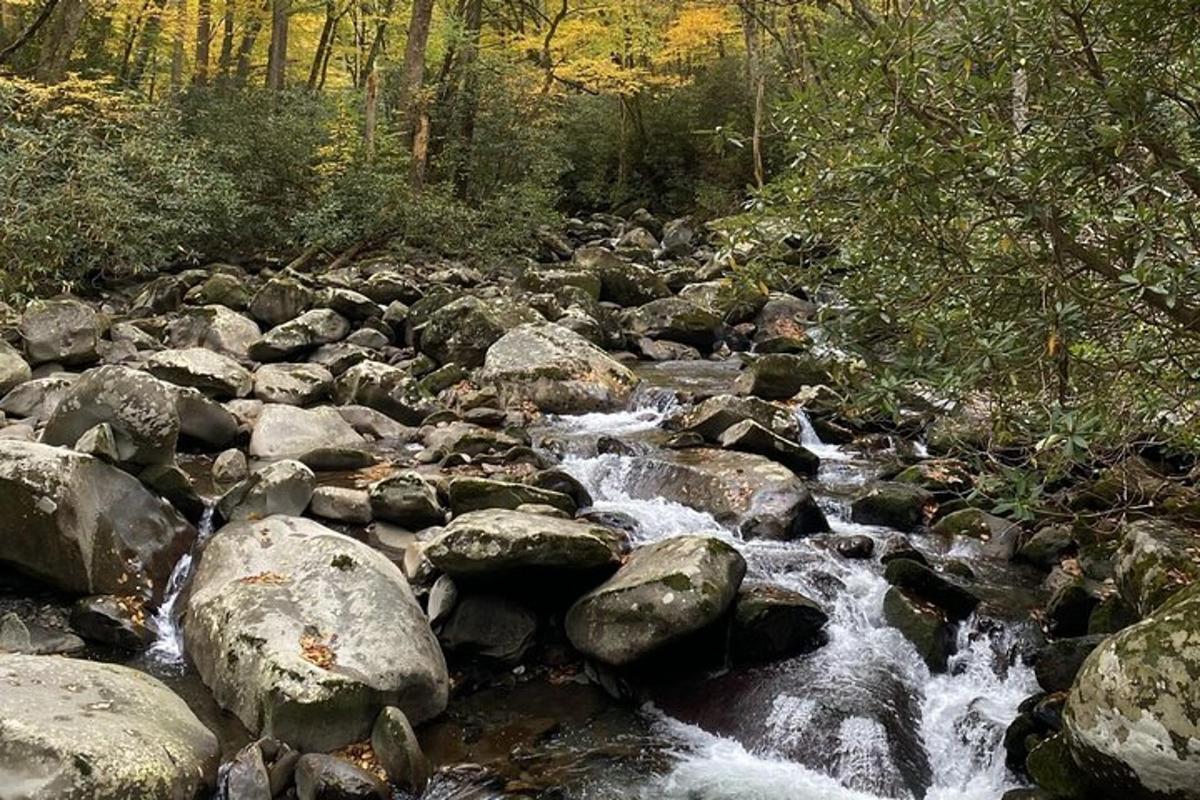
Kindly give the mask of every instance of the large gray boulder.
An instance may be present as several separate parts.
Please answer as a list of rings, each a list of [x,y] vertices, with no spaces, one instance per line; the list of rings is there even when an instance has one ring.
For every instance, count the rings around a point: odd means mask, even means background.
[[[339,341],[347,336],[351,329],[350,323],[343,317],[330,309],[315,309],[268,330],[262,337],[248,347],[249,356],[258,361],[281,361],[323,345]]]
[[[194,579],[185,617],[185,643],[199,673],[220,704],[235,714],[253,732],[278,738],[306,751],[325,751],[368,738],[378,713],[389,704],[399,707],[414,724],[430,719],[445,708],[449,689],[445,661],[427,621],[400,569],[376,550],[312,521],[293,517],[274,516],[225,526],[209,541]]]
[[[467,513],[457,517],[425,547],[424,554],[439,569],[455,578],[464,579],[494,577],[519,573],[552,573],[591,572],[615,569],[620,560],[622,537],[610,529],[594,524],[511,510],[492,509]]]
[[[172,463],[181,426],[175,388],[149,374],[126,367],[113,365],[94,368],[83,374],[64,395],[47,422],[42,441],[52,445],[73,446],[81,436],[97,425],[108,423],[114,433],[121,462],[144,465]]]
[[[0,396],[4,395],[17,386],[32,379],[32,370],[19,351],[6,342],[0,341]]]
[[[612,666],[624,666],[639,660],[684,637],[717,621],[733,603],[746,570],[744,558],[723,540],[705,536],[682,536],[644,546],[634,551],[625,564],[607,581],[578,600],[566,616],[566,632],[572,644],[582,652]]]
[[[1116,584],[1123,599],[1142,616],[1148,615],[1164,602],[1200,577],[1200,565],[1195,561],[1200,540],[1195,531],[1164,519],[1143,519],[1128,523],[1122,531],[1121,543],[1114,563]]]
[[[452,301],[433,312],[420,333],[421,350],[441,363],[455,362],[466,368],[473,368],[482,365],[488,348],[508,331],[522,324],[543,321],[542,315],[531,308],[506,298],[493,298],[483,299],[469,295]]]
[[[258,325],[252,320],[224,306],[210,305],[199,308],[186,310],[167,327],[167,340],[171,347],[177,348],[202,347],[240,359],[248,358],[249,347],[260,338],[261,332]]]
[[[9,562],[65,591],[82,594],[145,594],[156,599],[162,593],[175,562],[189,549],[196,531],[168,504],[148,491],[137,479],[95,458],[48,445],[11,440],[0,440],[0,535],[0,561]]]
[[[1163,605],[1149,617],[1105,640],[1089,655],[1076,677],[1063,712],[1064,730],[1072,757],[1108,796],[1145,800],[1165,798],[1194,798],[1200,796],[1200,657],[1200,593],[1190,588]]]
[[[363,361],[348,368],[338,377],[334,385],[334,399],[340,405],[363,405],[381,412],[406,425],[417,425],[431,409],[430,400],[420,388],[418,383],[408,371],[376,361]]]
[[[679,297],[671,297],[652,301],[628,312],[625,318],[626,326],[636,335],[677,342],[705,349],[710,348],[722,326],[722,318],[711,310]]]
[[[278,404],[269,404],[264,406],[254,426],[249,445],[249,455],[266,459],[295,458],[319,449],[363,447],[366,442],[335,409],[328,407],[304,409]]]
[[[123,666],[50,656],[0,655],[0,783],[0,798],[7,800],[190,800],[207,795],[215,783],[219,752],[218,741],[179,697],[155,678]]]
[[[308,406],[326,398],[332,390],[333,382],[333,374],[326,368],[318,364],[267,364],[260,367],[254,374],[254,396],[265,402],[299,406]]]
[[[293,277],[284,275],[274,278],[262,286],[249,302],[249,312],[257,320],[267,326],[277,326],[296,318],[311,305],[315,298],[315,293]]]
[[[739,531],[743,537],[783,540],[810,533],[828,531],[828,523],[805,483],[789,469],[767,458],[754,454],[706,448],[691,448],[659,455],[631,456],[624,459],[600,462],[595,480],[603,480],[605,470],[621,470],[627,493],[637,499],[662,498],[708,512],[722,525]]]
[[[778,435],[797,441],[800,434],[798,422],[793,412],[783,406],[754,397],[741,397],[733,395],[717,395],[706,399],[682,416],[679,421],[681,428],[698,433],[710,442],[719,443],[724,432],[732,426],[748,420],[756,423]]]
[[[521,326],[504,335],[489,348],[480,380],[493,383],[508,402],[529,402],[545,412],[566,414],[617,409],[626,404],[638,382],[636,375],[578,334],[552,323],[536,323]]]
[[[176,385],[195,388],[208,396],[218,399],[240,398],[249,394],[253,386],[253,379],[250,372],[230,357],[203,347],[196,347],[178,350],[165,350],[152,354],[147,360],[147,367],[150,373],[163,380]]]
[[[102,332],[101,319],[89,305],[71,298],[35,301],[28,306],[20,319],[18,328],[29,362],[34,365],[49,362],[57,362],[69,365],[93,363],[97,358],[97,348]]]
[[[639,306],[672,295],[669,288],[662,277],[647,267],[628,262],[611,252],[602,248],[589,246],[578,249],[574,254],[573,261],[576,268],[591,272],[599,277],[601,284],[601,298],[625,307]]]

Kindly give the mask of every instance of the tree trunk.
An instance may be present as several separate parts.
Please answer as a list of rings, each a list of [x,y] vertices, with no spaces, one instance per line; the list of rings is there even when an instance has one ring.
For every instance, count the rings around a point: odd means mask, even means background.
[[[761,39],[762,33],[755,6],[755,0],[742,0],[743,25],[746,47],[748,89],[751,97],[753,174],[758,189],[763,189],[765,179],[761,139],[765,106],[765,82],[762,65]]]
[[[235,16],[233,0],[226,0],[223,18],[223,34],[217,69],[220,83],[228,83],[233,62],[233,47],[235,32]]]
[[[382,15],[377,23],[375,36],[368,50],[362,71],[363,81],[368,80],[373,73],[379,55],[385,44],[385,38],[386,27],[394,8],[395,0],[386,0]]]
[[[127,81],[128,85],[135,88],[139,86],[155,53],[162,27],[162,18],[166,0],[155,0],[154,4],[141,35],[139,46]]]
[[[212,5],[211,0],[198,0],[197,22],[195,48],[195,62],[194,83],[199,86],[207,85],[209,78],[208,67],[209,69],[210,44],[212,36]]]
[[[431,22],[434,0],[414,0],[411,14],[399,95],[399,106],[414,130],[418,127],[417,122],[421,112],[418,96],[424,79],[425,57]]]
[[[49,20],[59,0],[46,0],[38,15],[20,35],[0,51],[0,63],[4,62],[29,42],[37,32],[47,21]],[[5,31],[14,25],[8,5],[0,2],[0,20]]]
[[[422,102],[416,112],[417,116],[413,138],[412,158],[410,170],[410,184],[415,190],[419,191],[424,187],[428,160],[430,137],[430,119],[427,110]]]
[[[455,180],[455,186],[458,196],[465,199],[469,189],[471,173],[471,153],[474,139],[478,101],[478,76],[477,63],[482,24],[482,0],[468,0],[465,21],[465,43],[462,54],[461,67],[463,74],[460,108],[461,112],[459,131],[459,139],[462,152]]]
[[[184,27],[184,19],[186,11],[186,5],[185,0],[176,0],[176,15],[172,46],[172,57],[170,83],[170,93],[173,97],[178,94],[182,88],[185,54]]]
[[[306,86],[309,91],[315,90],[318,84],[321,73],[322,65],[325,60],[325,51],[331,44],[333,30],[336,18],[336,4],[331,0],[327,0],[325,8],[325,17],[312,64]]]
[[[371,72],[366,81],[366,91],[364,115],[364,148],[368,159],[373,158],[375,151],[375,137],[377,121],[377,115],[380,85],[381,80],[377,70]]]
[[[246,85],[249,76],[254,46],[258,35],[261,31],[263,24],[262,15],[256,15],[252,20],[248,21],[239,46],[236,66],[235,81],[239,87]]]
[[[271,39],[268,58],[267,73],[267,88],[274,90],[281,90],[285,88],[288,40],[288,29],[290,0],[272,0],[271,8],[272,12]]]
[[[63,78],[87,8],[86,0],[61,0],[58,11],[47,37],[36,72],[37,80],[46,83],[57,83]]]

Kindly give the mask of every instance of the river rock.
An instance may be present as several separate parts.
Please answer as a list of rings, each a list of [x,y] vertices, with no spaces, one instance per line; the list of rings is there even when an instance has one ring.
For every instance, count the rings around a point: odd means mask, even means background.
[[[147,360],[148,372],[159,378],[175,385],[193,387],[216,399],[227,399],[243,397],[249,394],[253,385],[251,373],[230,357],[202,347],[179,350],[164,350],[150,356]]]
[[[142,603],[135,598],[106,595],[97,595],[80,599],[72,608],[70,618],[71,627],[87,640],[128,650],[139,650],[147,646],[153,636],[153,632],[146,624],[146,611]]]
[[[6,394],[17,386],[31,380],[32,372],[30,367],[23,357],[20,352],[6,342],[0,341],[0,396]]]
[[[931,672],[941,673],[946,671],[949,657],[954,651],[955,639],[954,626],[948,620],[944,611],[893,586],[884,597],[883,613],[885,621],[900,632],[914,647]]]
[[[374,484],[370,490],[370,502],[372,513],[376,518],[402,526],[411,530],[417,530],[444,522],[445,514],[434,486],[417,472],[404,472],[389,477]]]
[[[626,307],[639,306],[657,299],[669,297],[672,292],[660,276],[649,268],[627,262],[611,252],[598,247],[583,247],[575,251],[573,262],[576,267],[597,275],[601,283],[601,299]]]
[[[245,277],[227,273],[214,273],[201,283],[188,290],[183,300],[190,305],[219,305],[238,310],[247,309],[254,295],[246,285]]]
[[[740,393],[771,400],[790,398],[808,386],[829,385],[832,381],[828,363],[810,354],[771,353],[755,357],[748,365],[735,384]]]
[[[494,383],[507,402],[514,403],[528,402],[547,413],[578,413],[619,409],[625,405],[639,381],[635,374],[578,334],[552,323],[535,323],[517,327],[503,336],[488,349],[480,380]]]
[[[1121,532],[1121,542],[1115,561],[1115,577],[1118,589],[1127,603],[1143,616],[1148,615],[1173,595],[1200,577],[1200,564],[1196,561],[1200,552],[1200,540],[1194,531],[1164,519],[1144,519],[1127,523]]]
[[[1012,559],[1016,553],[1022,533],[1020,526],[1012,521],[1004,519],[975,508],[964,508],[946,515],[931,527],[933,533],[951,538],[960,537],[976,539],[984,543],[983,552],[988,556],[1006,561]]]
[[[102,330],[101,319],[89,305],[72,298],[52,299],[31,302],[19,320],[18,328],[27,358],[32,365],[53,362],[70,365],[95,363]]]
[[[818,457],[801,445],[778,435],[753,420],[746,419],[727,428],[721,435],[720,442],[723,448],[759,454],[766,457],[801,475],[815,477],[819,468],[820,461]]]
[[[446,304],[432,313],[421,332],[421,350],[442,363],[456,362],[467,369],[483,365],[488,348],[510,330],[522,324],[543,321],[542,315],[526,305],[504,298],[483,299],[468,295]]]
[[[397,707],[388,707],[381,712],[373,727],[370,741],[374,752],[391,783],[405,792],[418,796],[423,792],[430,775],[430,765],[404,712]]]
[[[491,508],[513,509],[526,504],[542,504],[552,506],[570,514],[576,512],[576,505],[572,498],[559,492],[515,482],[465,476],[452,479],[447,489],[451,511],[456,515]]]
[[[175,561],[190,547],[196,531],[169,505],[145,489],[137,479],[94,458],[47,445],[7,440],[0,442],[0,506],[6,510],[0,522],[0,561],[7,561],[65,591],[81,594],[145,594],[152,598],[160,597]]]
[[[815,317],[818,309],[814,303],[786,294],[776,294],[769,298],[756,317],[754,340],[756,353],[804,353],[811,345],[807,330],[807,323]]]
[[[516,282],[517,287],[532,293],[556,293],[565,287],[574,287],[580,289],[593,300],[598,300],[601,293],[601,282],[598,276],[591,272],[575,269],[562,269],[538,267],[532,267],[525,270]]]
[[[337,379],[334,386],[334,399],[339,405],[358,404],[377,410],[406,425],[418,425],[431,409],[429,399],[421,390],[419,384],[408,371],[375,361],[364,361],[347,368]]]
[[[368,491],[346,487],[330,486],[319,486],[313,491],[310,509],[312,514],[323,518],[362,525],[370,523],[373,518]]]
[[[307,509],[315,488],[315,476],[312,470],[299,461],[291,460],[281,460],[265,466],[251,474],[248,478],[227,492],[219,501],[218,508],[223,518],[230,521],[257,519],[272,515],[300,516]]]
[[[280,276],[269,281],[256,292],[249,304],[250,314],[259,322],[269,327],[277,326],[296,318],[310,306],[315,298],[314,292],[290,276]]]
[[[438,632],[439,641],[449,651],[468,656],[477,656],[509,664],[518,663],[534,641],[537,630],[537,615],[523,604],[507,596],[488,594],[466,593],[461,595],[442,623]]]
[[[1114,796],[1144,799],[1197,797],[1200,775],[1200,683],[1195,679],[1200,670],[1200,593],[1190,588],[1165,603],[1144,620],[1106,639],[1088,656],[1075,679],[1063,713],[1064,732],[1072,757],[1090,777]]]
[[[746,570],[745,561],[739,553],[724,541],[709,536],[682,536],[646,545],[634,551],[623,566],[607,581],[578,600],[566,616],[566,634],[576,649],[609,665],[626,666],[717,621],[732,604]]]
[[[365,739],[381,709],[395,704],[418,724],[441,712],[447,703],[448,679],[440,648],[401,571],[385,557],[367,546],[306,519],[278,516],[226,525],[209,540],[193,582],[186,613],[185,638],[196,667],[220,704],[237,715],[250,730],[284,740],[303,750],[327,750]]]
[[[1035,674],[1039,684],[1044,691],[1052,693],[1066,691],[1070,689],[1086,658],[1107,639],[1107,635],[1088,635],[1062,639],[1046,644],[1039,649],[1034,660]]]
[[[519,576],[530,577],[531,573],[560,576],[564,573],[603,574],[615,569],[620,559],[622,536],[609,529],[598,525],[511,510],[492,509],[470,512],[457,517],[425,547],[425,556],[439,569],[457,579],[477,579]]]
[[[43,421],[50,418],[58,404],[76,380],[77,376],[64,373],[59,373],[48,377],[33,379],[17,386],[7,393],[0,402],[0,411],[12,417],[26,418],[33,421]]]
[[[47,423],[42,440],[46,444],[72,446],[90,429],[105,422],[112,427],[122,462],[145,465],[173,462],[181,426],[174,388],[146,373],[123,366],[103,366],[89,370],[73,383],[56,407]]]
[[[205,396],[196,389],[181,387],[177,387],[176,396],[176,408],[180,422],[180,441],[193,440],[210,449],[218,449],[228,447],[236,439],[240,432],[239,421],[227,407]]]
[[[388,800],[390,793],[387,787],[378,777],[351,763],[335,756],[318,753],[308,753],[297,761],[295,775],[297,800]]]
[[[295,356],[324,344],[329,344],[343,339],[350,331],[350,323],[343,317],[330,309],[316,309],[305,313],[294,319],[272,328],[248,348],[249,356],[258,361],[279,361]]]
[[[331,393],[334,377],[329,370],[318,364],[280,364],[264,364],[253,375],[253,389],[255,397],[265,402],[297,406],[308,406],[326,398]]]
[[[786,658],[805,651],[818,642],[828,617],[818,604],[801,593],[770,585],[742,586],[737,596],[733,619],[732,647],[734,658],[744,662],[759,662]]]
[[[855,523],[888,527],[905,532],[910,532],[922,526],[930,515],[936,503],[931,492],[910,484],[891,482],[875,482],[867,487],[852,503],[852,519]]]
[[[219,753],[217,739],[173,692],[156,679],[127,667],[53,656],[0,655],[0,777],[0,797],[26,800],[128,800],[132,798],[167,798],[185,800],[201,797],[214,786]]]
[[[212,305],[199,308],[186,310],[167,327],[167,339],[171,346],[176,348],[203,347],[237,359],[246,359],[251,345],[261,337],[261,331],[254,321],[222,305]]]
[[[671,297],[652,301],[629,312],[625,317],[626,327],[636,335],[676,342],[706,350],[710,349],[722,326],[722,319],[715,312],[680,297]]]
[[[981,601],[977,596],[950,579],[915,561],[906,559],[897,559],[888,563],[883,576],[888,582],[910,594],[945,611],[952,619],[959,620],[966,619]]]
[[[722,434],[731,427],[747,420],[752,421],[778,435],[795,440],[799,435],[799,427],[794,415],[782,406],[753,397],[741,397],[733,395],[718,395],[704,400],[679,420],[682,429],[697,432],[710,442],[720,443]]]
[[[340,447],[357,448],[363,446],[366,442],[335,409],[327,407],[304,409],[278,404],[265,405],[254,426],[249,446],[249,454],[254,457],[270,459],[277,458],[295,458],[315,450]]]

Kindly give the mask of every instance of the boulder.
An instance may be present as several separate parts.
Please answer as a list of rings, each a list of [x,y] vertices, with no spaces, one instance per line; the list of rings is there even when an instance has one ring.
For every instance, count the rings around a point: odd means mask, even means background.
[[[187,310],[169,325],[167,331],[167,340],[173,348],[203,347],[239,359],[248,359],[249,347],[262,336],[259,327],[254,321],[222,305],[212,305]]]
[[[807,351],[811,344],[806,325],[816,317],[818,308],[814,303],[786,294],[777,294],[771,296],[762,307],[755,319],[754,343],[756,352],[767,354],[772,353],[801,353]]]
[[[294,319],[272,328],[248,347],[248,356],[258,361],[281,361],[322,345],[340,341],[350,332],[350,323],[338,313],[328,309],[317,309],[305,313]]]
[[[89,370],[74,382],[57,405],[44,430],[42,441],[51,445],[73,446],[88,430],[105,422],[111,426],[122,462],[144,465],[173,462],[181,424],[177,408],[176,391],[169,385],[146,373],[123,366],[103,366]]]
[[[321,753],[310,753],[300,757],[296,763],[295,778],[297,800],[388,800],[390,793],[386,784],[373,774],[341,758]]]
[[[469,593],[459,597],[438,630],[438,639],[447,650],[461,655],[481,657],[509,664],[517,664],[533,643],[537,629],[537,615],[523,604],[507,596],[486,594]]]
[[[254,472],[245,480],[226,493],[219,501],[218,508],[223,518],[230,521],[257,519],[272,515],[300,516],[307,509],[315,488],[315,475],[306,465],[294,460],[281,460],[268,465]]]
[[[0,505],[5,512],[0,520],[0,561],[10,563],[64,591],[81,594],[141,594],[153,600],[161,596],[175,562],[190,548],[196,532],[171,506],[146,490],[137,479],[92,457],[41,444],[0,439]]]
[[[281,276],[268,281],[254,295],[249,304],[249,312],[259,322],[269,327],[277,326],[296,318],[310,306],[315,298],[315,293],[295,279],[288,276]]]
[[[750,420],[778,435],[795,440],[801,433],[795,416],[791,411],[779,405],[753,397],[741,397],[733,395],[716,395],[701,402],[679,420],[681,428],[698,433],[710,442],[720,443],[722,434],[731,427],[739,423]]]
[[[309,406],[326,398],[332,390],[334,378],[329,370],[318,364],[284,364],[278,363],[262,365],[253,375],[253,389],[255,397],[265,402],[297,406]]]
[[[648,544],[634,551],[623,566],[610,579],[578,600],[566,615],[566,632],[572,644],[581,652],[613,667],[631,664],[718,621],[732,605],[747,567],[742,556],[725,541],[709,536],[683,536]]]
[[[742,586],[738,594],[734,610],[731,646],[734,658],[743,662],[761,662],[791,657],[812,648],[819,640],[828,616],[817,603],[800,593],[772,585]]]
[[[818,457],[798,443],[780,436],[753,420],[747,419],[733,425],[726,429],[720,436],[720,443],[724,448],[762,455],[780,464],[798,474],[811,477],[817,474],[820,462]]]
[[[387,707],[380,714],[373,727],[370,740],[372,748],[390,783],[410,794],[419,796],[423,791],[430,777],[430,765],[404,712],[397,707]]]
[[[313,491],[310,508],[312,514],[323,518],[361,525],[365,525],[371,522],[373,518],[368,491],[336,486],[320,486]]]
[[[601,283],[599,277],[591,272],[575,269],[552,269],[539,267],[526,269],[518,279],[516,284],[519,288],[532,293],[556,293],[564,287],[574,287],[580,289],[593,300],[598,300],[601,293]]]
[[[855,523],[888,527],[909,533],[925,524],[935,506],[933,495],[924,489],[910,484],[893,482],[874,482],[852,502],[851,517]]]
[[[346,447],[354,448],[365,445],[365,441],[336,410],[328,407],[305,409],[275,404],[265,405],[254,426],[249,446],[249,454],[254,457],[270,459],[285,458],[295,458],[319,449]]]
[[[627,262],[611,252],[598,247],[583,247],[576,251],[573,258],[575,267],[595,274],[601,281],[601,299],[626,307],[639,306],[657,299],[669,297],[671,293],[664,280],[658,274],[646,267]]]
[[[1177,592],[1193,583],[1200,574],[1200,566],[1197,557],[1200,552],[1200,538],[1195,531],[1165,519],[1144,519],[1127,523],[1121,532],[1121,543],[1115,559],[1115,576],[1117,587],[1125,601],[1142,616],[1148,615]]]
[[[474,368],[483,364],[488,348],[510,330],[522,324],[543,321],[542,316],[530,307],[505,298],[493,298],[483,299],[469,295],[452,301],[433,312],[420,333],[421,350],[443,364],[454,362],[466,368]]]
[[[706,350],[710,349],[722,326],[722,318],[713,311],[679,297],[670,297],[652,301],[629,312],[625,316],[626,327],[636,335],[682,343]]]
[[[96,312],[86,304],[73,298],[54,299],[31,302],[19,320],[18,330],[24,345],[25,354],[32,365],[55,362],[71,366],[96,362],[98,346],[102,332],[102,323]]]
[[[29,419],[35,421],[48,420],[59,403],[76,380],[76,376],[65,373],[58,373],[48,377],[34,379],[20,384],[7,393],[0,402],[0,410],[9,416]]]
[[[1112,796],[1141,800],[1196,797],[1200,779],[1200,680],[1200,594],[1193,587],[1168,600],[1144,620],[1104,640],[1084,661],[1068,696],[1063,715],[1064,735],[1075,762]]]
[[[946,515],[936,522],[931,529],[933,533],[950,538],[961,537],[979,540],[984,543],[984,553],[989,556],[1007,561],[1014,557],[1022,534],[1021,525],[975,508],[963,508]]]
[[[1107,635],[1088,635],[1062,639],[1046,644],[1037,651],[1033,664],[1038,683],[1044,691],[1052,693],[1069,691],[1086,658],[1107,639]]]
[[[0,397],[20,385],[32,379],[32,372],[30,367],[23,357],[20,352],[6,342],[0,341]]]
[[[436,490],[432,484],[416,472],[403,472],[389,477],[371,486],[369,498],[371,509],[375,518],[394,523],[412,530],[418,530],[444,522],[445,513],[439,501]]]
[[[771,353],[756,357],[747,365],[747,369],[740,375],[735,384],[740,393],[754,396],[769,400],[790,398],[808,386],[827,385],[832,382],[829,365],[811,353],[801,354]]]
[[[123,666],[52,656],[0,655],[0,779],[0,796],[17,800],[124,800],[131,798],[167,798],[181,800],[206,797],[215,784],[219,753],[218,741],[177,695],[153,677]]]
[[[153,637],[153,631],[147,626],[144,606],[135,598],[110,595],[97,595],[80,599],[72,608],[70,618],[71,628],[89,641],[132,651],[146,647]]]
[[[237,310],[246,309],[255,296],[246,285],[245,277],[227,273],[214,273],[203,282],[189,289],[184,296],[184,301],[192,305],[218,305]]]
[[[502,396],[510,403],[530,403],[545,412],[566,414],[618,409],[626,404],[638,382],[636,375],[578,334],[552,323],[534,323],[518,327],[503,336],[489,348],[481,375],[481,381],[494,383]]]
[[[165,350],[151,355],[147,360],[147,370],[156,377],[176,385],[195,388],[215,399],[227,399],[243,397],[249,394],[253,385],[251,373],[230,357],[202,347],[197,347],[179,350]]]
[[[576,504],[570,497],[559,492],[514,482],[466,476],[452,479],[447,489],[452,513],[458,515],[473,511],[495,508],[514,509],[525,504],[542,504],[552,506],[570,514],[576,512]]]
[[[884,576],[887,581],[907,594],[932,605],[946,613],[951,619],[958,620],[966,619],[979,604],[980,598],[951,579],[936,572],[929,567],[909,559],[897,559],[889,562],[885,569]]]
[[[579,574],[602,574],[613,571],[619,563],[623,538],[615,532],[599,525],[510,510],[493,509],[467,513],[457,517],[425,547],[425,556],[439,569],[456,579],[483,579],[517,575],[526,578],[532,573],[546,575]]]
[[[883,613],[885,621],[900,632],[914,647],[931,672],[940,673],[947,671],[948,661],[954,650],[955,642],[954,626],[948,620],[944,611],[893,586],[884,597]]]
[[[429,398],[421,389],[418,383],[408,371],[375,361],[368,360],[356,364],[346,369],[337,379],[334,386],[334,399],[340,405],[352,404],[366,406],[381,412],[405,425],[418,425],[432,408]]]
[[[218,702],[256,733],[273,736],[306,751],[327,750],[366,739],[381,709],[397,705],[413,722],[423,722],[444,710],[449,690],[445,662],[426,619],[399,567],[368,546],[305,519],[275,516],[263,520],[232,523],[222,528],[208,541],[188,598],[184,630],[188,653]]]

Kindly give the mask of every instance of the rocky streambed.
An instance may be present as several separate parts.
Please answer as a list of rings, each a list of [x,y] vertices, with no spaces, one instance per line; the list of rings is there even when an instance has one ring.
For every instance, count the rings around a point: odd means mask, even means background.
[[[849,356],[821,344],[820,300],[801,291],[735,291],[699,228],[642,214],[631,220],[597,216],[543,236],[543,258],[485,272],[451,262],[374,257],[337,269],[298,271],[273,263],[215,264],[4,311],[0,366],[0,798],[502,798],[803,798],[1194,797],[1200,736],[1194,731],[1194,535],[1162,513],[1092,531],[1017,524],[972,506],[972,471],[952,454],[970,444],[973,419],[915,402],[901,424],[850,414],[839,387],[872,378]],[[1141,484],[1158,486],[1153,463],[1137,462]]]

